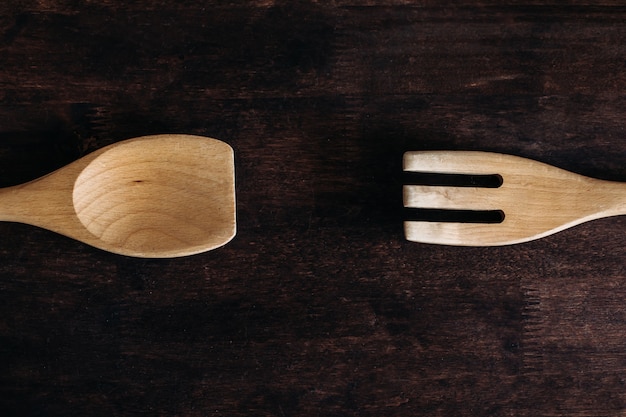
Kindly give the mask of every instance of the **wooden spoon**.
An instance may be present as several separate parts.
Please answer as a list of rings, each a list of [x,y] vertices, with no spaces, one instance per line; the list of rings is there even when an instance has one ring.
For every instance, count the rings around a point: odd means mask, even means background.
[[[219,247],[230,241],[236,233],[236,223],[233,149],[227,144],[215,139],[188,135],[169,134],[140,137],[119,142],[94,152],[48,175],[21,185],[0,189],[0,220],[25,223],[53,231],[101,249],[123,255],[150,258],[168,258],[195,254]]]

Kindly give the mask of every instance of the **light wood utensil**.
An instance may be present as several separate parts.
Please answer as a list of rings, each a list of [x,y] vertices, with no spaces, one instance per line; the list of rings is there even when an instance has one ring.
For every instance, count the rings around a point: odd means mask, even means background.
[[[0,189],[0,220],[25,223],[53,231],[101,249],[123,255],[151,258],[166,258],[190,255],[220,247],[232,239],[236,232],[234,169],[234,157],[232,148],[224,142],[210,138],[188,135],[168,134],[141,137],[119,142],[96,151],[46,176],[21,185]]]
[[[434,174],[403,186],[404,206],[414,210],[416,216],[404,223],[406,240],[425,243],[467,246],[490,246],[514,244],[541,238],[587,221],[606,217],[626,214],[626,183],[611,182],[582,176],[539,162],[519,157],[494,153],[467,151],[425,151],[405,153],[403,163],[405,172]],[[464,186],[448,185],[460,179],[465,181]],[[488,186],[475,186],[472,182],[486,182]],[[451,218],[460,214],[461,220]]]

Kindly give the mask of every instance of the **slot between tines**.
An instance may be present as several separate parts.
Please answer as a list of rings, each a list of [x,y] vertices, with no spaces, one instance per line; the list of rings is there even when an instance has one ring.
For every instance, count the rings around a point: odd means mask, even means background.
[[[469,210],[447,209],[417,208],[405,208],[404,217],[405,221],[440,222],[475,223],[498,224],[504,221],[505,215],[502,210]]]
[[[404,184],[409,185],[445,186],[466,187],[495,188],[499,188],[503,183],[503,179],[501,175],[497,174],[461,174],[443,173],[404,171]]]

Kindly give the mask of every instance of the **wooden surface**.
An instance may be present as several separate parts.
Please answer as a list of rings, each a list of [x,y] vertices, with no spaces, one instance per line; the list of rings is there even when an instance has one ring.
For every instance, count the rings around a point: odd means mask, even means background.
[[[497,151],[527,157],[590,176],[626,182],[626,9],[615,0],[553,6],[537,2],[455,2],[450,6],[438,1],[265,1],[261,2],[9,0],[0,4],[0,185],[7,186],[33,179],[87,153],[129,137],[159,133],[198,134],[222,139],[235,149],[238,233],[234,241],[215,251],[182,259],[140,260],[107,253],[43,230],[19,224],[0,224],[0,410],[3,416],[567,416],[619,416],[626,410],[626,218],[595,221],[531,243],[500,248],[464,248],[423,245],[403,240],[401,154],[408,150],[440,149]]]

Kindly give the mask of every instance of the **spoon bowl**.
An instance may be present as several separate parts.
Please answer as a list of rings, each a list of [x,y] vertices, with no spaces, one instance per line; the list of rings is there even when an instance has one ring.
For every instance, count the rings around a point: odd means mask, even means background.
[[[116,143],[92,153],[48,175],[22,185],[0,189],[0,220],[25,223],[48,229],[101,249],[122,255],[151,258],[166,258],[191,255],[220,247],[232,239],[236,232],[236,223],[233,149],[227,144],[215,139],[189,135],[168,134],[139,137]]]

